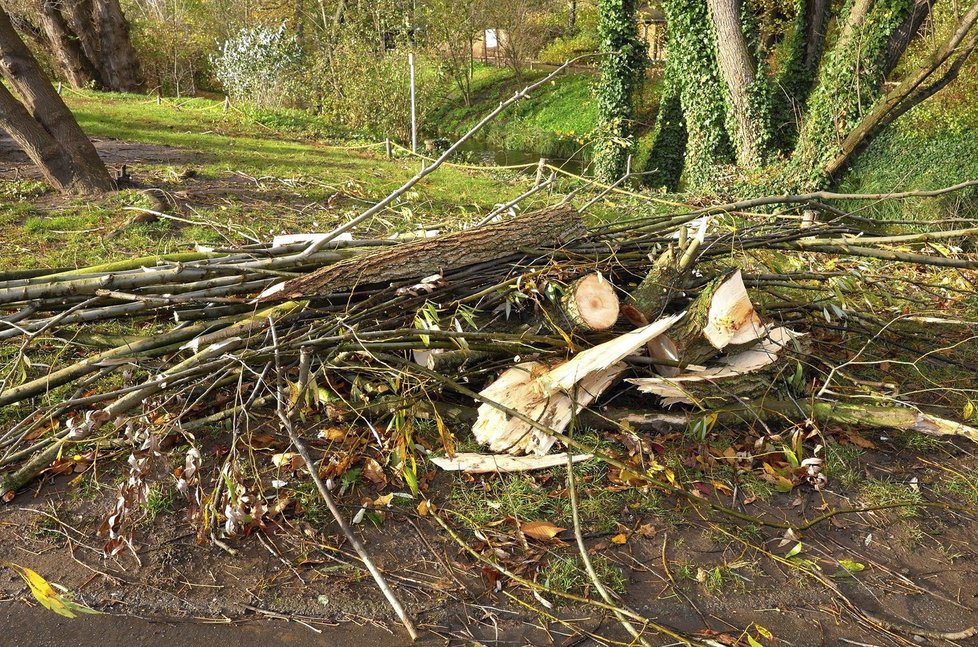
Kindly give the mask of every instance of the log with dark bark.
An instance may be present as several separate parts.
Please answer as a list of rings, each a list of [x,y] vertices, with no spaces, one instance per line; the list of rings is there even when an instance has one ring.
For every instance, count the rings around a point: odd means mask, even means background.
[[[0,8],[0,73],[19,96],[20,102],[6,89],[0,89],[0,125],[24,150],[41,171],[47,181],[59,190],[95,193],[112,190],[114,185],[109,173],[94,147],[43,72],[27,47],[16,32],[7,13]]]
[[[572,205],[562,205],[551,209],[525,214],[512,220],[446,235],[431,239],[422,239],[331,265],[305,276],[286,282],[281,289],[266,296],[266,300],[304,298],[347,290],[360,285],[383,284],[404,280],[417,279],[480,263],[495,261],[524,250],[554,249],[584,233],[585,229],[581,217]]]

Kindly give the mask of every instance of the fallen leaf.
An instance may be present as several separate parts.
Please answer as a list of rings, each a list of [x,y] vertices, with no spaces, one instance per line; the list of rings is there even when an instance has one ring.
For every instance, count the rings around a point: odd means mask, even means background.
[[[611,543],[618,545],[622,545],[626,543],[628,538],[624,533],[620,533],[611,538]]]
[[[381,466],[376,460],[370,457],[364,458],[363,475],[374,484],[382,487],[387,484],[387,479]]]
[[[429,503],[428,499],[422,499],[419,503],[417,507],[417,511],[419,515],[423,516],[427,516],[429,513],[434,511],[434,505]]]
[[[16,572],[28,585],[32,594],[41,605],[59,615],[70,618],[75,618],[78,613],[93,614],[99,614],[99,612],[84,605],[75,602],[65,595],[60,594],[39,574],[31,569],[8,562],[1,562]]]
[[[379,497],[372,502],[372,506],[381,507],[389,506],[394,498],[394,494],[393,493],[385,495]]]
[[[286,468],[290,470],[296,470],[303,464],[303,460],[299,454],[292,452],[288,452],[282,453],[273,454],[272,459],[272,463],[275,467],[282,468]]]
[[[567,529],[555,525],[547,521],[533,521],[525,523],[520,526],[520,530],[528,537],[542,541],[546,541],[552,539],[561,532]]]

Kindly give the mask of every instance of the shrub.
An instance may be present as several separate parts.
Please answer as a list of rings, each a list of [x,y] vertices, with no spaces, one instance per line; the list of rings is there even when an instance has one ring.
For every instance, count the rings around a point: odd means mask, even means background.
[[[301,48],[294,36],[287,33],[284,21],[278,28],[263,26],[242,29],[237,35],[225,41],[219,54],[211,58],[215,75],[232,98],[245,100],[259,107],[278,107],[294,105],[301,76],[303,57]]]

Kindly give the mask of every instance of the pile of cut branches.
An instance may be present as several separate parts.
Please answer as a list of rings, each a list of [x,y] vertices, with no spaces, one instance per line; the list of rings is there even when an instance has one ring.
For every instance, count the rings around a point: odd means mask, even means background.
[[[272,494],[283,474],[296,474],[304,466],[369,568],[373,566],[330,496],[330,482],[360,459],[369,478],[386,479],[379,464],[385,461],[417,496],[424,491],[420,452],[442,468],[477,472],[531,469],[563,463],[566,457],[548,456],[556,444],[595,457],[571,432],[578,417],[591,426],[633,431],[644,425],[700,429],[705,434],[719,420],[756,420],[773,427],[823,421],[978,438],[978,430],[881,393],[850,398],[837,385],[845,371],[814,350],[808,338],[827,319],[845,322],[845,334],[873,338],[889,322],[821,300],[829,283],[856,270],[818,269],[867,258],[959,273],[973,287],[978,259],[949,245],[977,233],[975,228],[875,235],[839,207],[840,201],[883,197],[819,194],[752,199],[589,227],[569,197],[549,208],[429,237],[362,240],[335,232],[310,239],[151,257],[68,271],[33,271],[7,274],[0,283],[0,334],[8,347],[0,394],[6,422],[0,434],[0,494],[6,502],[38,477],[84,471],[102,454],[129,453],[128,476],[103,527],[107,553],[127,548],[132,511],[148,494],[147,474],[164,447],[187,448],[174,478],[198,511],[201,537],[220,541],[279,514]],[[372,431],[372,440],[339,458],[328,451],[339,426],[359,423]],[[597,455],[629,478],[685,495],[655,469]],[[773,479],[821,484],[820,461],[814,458]],[[457,453],[452,431],[469,425],[490,454]],[[222,434],[230,447],[212,467],[204,464],[200,445],[207,434]],[[274,471],[247,468],[247,454],[261,444],[278,449]],[[423,447],[411,434],[418,419],[434,421],[442,447]],[[891,287],[866,280],[857,286],[864,295]],[[787,258],[796,269],[773,273],[762,269]],[[394,597],[375,570],[377,580],[410,628]],[[948,312],[933,324],[966,323]],[[610,392],[628,404],[608,409]]]
[[[874,236],[855,228],[843,212],[826,206],[827,220],[802,227],[782,209],[767,214],[731,215],[759,205],[792,208],[803,200],[790,196],[693,209],[590,228],[570,203],[430,238],[326,241],[280,245],[259,245],[144,258],[69,271],[9,273],[0,284],[1,336],[12,350],[0,386],[0,407],[27,414],[0,433],[0,490],[7,498],[95,437],[107,444],[138,422],[160,427],[159,436],[199,429],[266,410],[294,416],[305,407],[322,405],[335,422],[365,417],[377,422],[404,414],[438,416],[439,400],[481,404],[475,436],[496,452],[545,454],[574,416],[623,378],[646,394],[642,414],[653,418],[661,408],[680,404],[689,416],[818,417],[852,423],[976,437],[974,429],[909,408],[849,403],[826,395],[830,381],[806,376],[803,367],[819,363],[806,353],[805,334],[824,307],[766,296],[761,318],[745,286],[811,287],[830,276],[816,271],[750,274],[751,257],[817,252],[820,256],[867,257],[973,271],[978,259],[933,244],[974,235],[975,229]],[[38,349],[58,349],[49,365],[35,366],[30,359]],[[127,335],[88,332],[109,321]],[[820,194],[804,201],[809,209],[839,196]],[[661,419],[679,421],[673,409]]]

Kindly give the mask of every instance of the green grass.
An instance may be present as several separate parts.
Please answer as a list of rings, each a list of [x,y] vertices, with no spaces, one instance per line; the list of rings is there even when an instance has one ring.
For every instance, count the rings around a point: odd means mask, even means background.
[[[541,570],[539,580],[550,589],[561,592],[581,594],[587,592],[593,585],[579,555],[553,555],[545,567]],[[599,555],[589,555],[592,566],[598,578],[605,587],[618,593],[624,593],[626,586],[626,581],[622,569],[614,564],[606,557]]]
[[[207,224],[195,225],[167,221],[123,227],[136,213],[130,207],[150,208],[154,204],[141,191],[125,190],[100,198],[62,198],[36,181],[0,181],[0,270],[52,267],[77,267],[140,255],[186,251],[195,243],[248,242],[228,231],[243,230],[265,241],[275,234],[325,229],[346,220],[405,182],[419,170],[418,161],[406,158],[385,159],[382,146],[363,149],[364,142],[316,117],[293,112],[223,111],[221,102],[202,99],[157,102],[143,95],[73,92],[65,97],[85,131],[93,137],[168,147],[149,151],[149,161],[136,156],[126,162],[137,180],[144,186],[161,187],[178,201],[191,204],[194,211],[177,214]],[[525,190],[525,181],[509,173],[443,167],[365,226],[377,234],[415,229],[420,223],[448,223],[487,212],[492,206]],[[332,196],[338,197],[331,209],[324,206]]]
[[[575,70],[564,74],[537,90],[527,99],[516,104],[486,129],[481,136],[486,143],[497,148],[530,152],[553,157],[569,157],[587,150],[589,138],[597,123],[597,112],[594,89],[597,77],[593,72]],[[473,78],[473,100],[468,107],[456,97],[451,97],[433,113],[429,120],[439,136],[452,137],[464,133],[501,101],[510,97],[518,90],[549,73],[550,69],[528,71],[524,80],[518,80],[508,69],[492,66],[477,66]],[[646,131],[653,125],[658,85],[654,80],[648,82],[637,102],[639,131]]]
[[[918,515],[923,498],[919,490],[913,488],[909,485],[892,481],[876,479],[870,479],[860,488],[859,497],[867,506],[900,506],[893,509],[900,518],[910,518]]]
[[[972,63],[962,71],[957,81],[934,97],[916,107],[892,124],[859,155],[840,183],[839,189],[844,192],[884,193],[894,191],[935,189],[978,178],[978,103],[974,100],[978,92],[978,64]],[[860,214],[867,217],[924,221],[937,221],[948,218],[978,218],[978,188],[973,188],[936,199],[915,199],[846,205],[850,209],[858,209]],[[958,223],[946,225],[951,229],[966,226]]]

